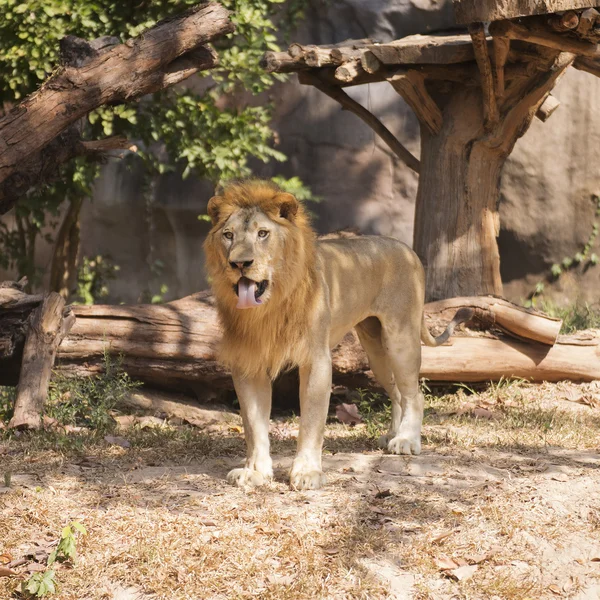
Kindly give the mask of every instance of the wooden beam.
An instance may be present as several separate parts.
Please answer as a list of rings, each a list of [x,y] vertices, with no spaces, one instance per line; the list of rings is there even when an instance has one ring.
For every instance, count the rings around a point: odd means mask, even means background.
[[[575,29],[579,26],[580,17],[575,11],[571,10],[559,15],[553,15],[548,19],[548,23],[551,28],[559,33],[569,31]]]
[[[470,36],[465,34],[442,34],[440,35],[412,35],[389,43],[367,46],[366,51],[372,53],[373,57],[385,65],[398,64],[450,64],[473,61],[474,57],[473,47]]]
[[[541,105],[538,109],[536,113],[536,117],[541,121],[545,123],[550,117],[556,111],[560,105],[560,101],[550,94],[549,94]]]
[[[537,24],[531,24],[528,26],[508,21],[498,21],[490,24],[489,29],[492,36],[506,37],[532,43],[566,52],[589,57],[594,58],[600,57],[600,50],[597,44],[595,44],[554,33],[543,27]]]
[[[475,56],[481,76],[481,81],[483,104],[484,122],[484,126],[487,132],[498,123],[499,118],[499,114],[494,87],[494,82],[484,26],[483,23],[474,23],[469,25],[469,32],[472,39]]]
[[[473,22],[488,22],[519,17],[554,13],[597,6],[599,0],[501,0],[453,0],[454,13],[457,23],[467,25]]]
[[[600,12],[593,8],[591,8],[586,10],[580,15],[579,22],[576,32],[579,36],[585,37],[591,33],[596,23],[600,21]]]
[[[349,83],[358,80],[363,77],[373,75],[364,70],[361,63],[357,60],[354,60],[338,66],[335,72],[335,79],[342,83]]]
[[[576,69],[584,71],[596,76],[600,78],[600,59],[595,60],[583,57],[579,57],[574,61],[573,65]]]
[[[428,128],[434,135],[440,133],[443,121],[442,112],[428,92],[425,86],[425,76],[420,72],[413,70],[408,70],[407,72],[394,75],[388,79],[393,88],[398,92],[413,110],[420,122]]]
[[[367,124],[409,168],[418,173],[420,169],[420,161],[410,153],[385,126],[381,121],[356,101],[349,96],[341,89],[326,83],[315,74],[308,72],[299,73],[299,82],[306,85],[311,85],[318,89],[338,102],[343,108],[352,112]]]
[[[510,50],[510,39],[506,37],[493,37],[494,68],[496,87],[496,96],[499,98],[503,98],[505,91],[505,66]]]
[[[372,74],[376,73],[383,67],[383,63],[379,59],[374,53],[368,50],[363,50],[361,57],[361,65],[365,71]]]
[[[260,66],[266,71],[270,73],[274,72],[283,73],[295,72],[309,68],[306,64],[303,56],[293,57],[287,52],[280,52],[266,51],[260,62]]]

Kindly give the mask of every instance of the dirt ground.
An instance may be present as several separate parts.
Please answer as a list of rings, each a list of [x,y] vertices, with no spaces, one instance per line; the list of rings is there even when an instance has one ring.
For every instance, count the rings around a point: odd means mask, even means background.
[[[10,487],[0,485],[0,563],[26,575],[39,569],[63,527],[73,520],[85,524],[88,534],[78,540],[78,563],[57,569],[58,599],[80,599],[326,598],[461,599],[600,599],[600,385],[504,383],[476,391],[466,387],[428,396],[422,455],[414,457],[390,456],[377,449],[374,441],[386,412],[362,410],[366,422],[353,427],[333,421],[328,425],[324,461],[329,483],[322,491],[291,492],[286,481],[298,430],[298,418],[282,415],[271,422],[277,480],[263,489],[247,490],[230,487],[224,479],[229,469],[240,464],[245,448],[237,417],[205,430],[158,421],[121,431],[115,443],[79,434],[44,433],[0,440],[0,475],[10,473]],[[19,583],[18,577],[0,577],[0,598],[12,598]]]

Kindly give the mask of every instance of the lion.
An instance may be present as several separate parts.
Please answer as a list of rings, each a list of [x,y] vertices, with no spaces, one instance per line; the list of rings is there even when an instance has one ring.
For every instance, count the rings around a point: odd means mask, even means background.
[[[223,331],[219,359],[230,368],[241,409],[247,448],[245,465],[228,473],[228,481],[239,486],[260,486],[273,477],[269,440],[272,382],[284,370],[298,366],[300,381],[300,426],[297,450],[290,472],[290,487],[300,490],[320,488],[325,482],[321,456],[332,381],[331,350],[355,327],[373,373],[392,400],[392,416],[389,431],[379,442],[393,454],[420,454],[424,398],[419,387],[421,343],[436,347],[447,340],[456,326],[471,316],[460,310],[443,334],[434,339],[426,327],[423,313],[425,293],[424,269],[418,257],[407,245],[391,237],[363,236],[317,240],[304,207],[294,196],[268,181],[251,180],[227,185],[220,195],[211,198],[207,206],[212,226],[205,243],[206,263]]]

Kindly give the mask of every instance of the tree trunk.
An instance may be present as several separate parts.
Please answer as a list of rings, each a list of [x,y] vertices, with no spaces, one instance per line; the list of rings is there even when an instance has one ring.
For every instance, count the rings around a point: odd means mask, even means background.
[[[432,134],[426,126],[421,125],[421,168],[417,197],[413,246],[425,266],[427,300],[438,300],[457,296],[502,295],[498,246],[499,220],[498,205],[502,169],[518,138],[524,135],[537,111],[555,84],[575,58],[574,54],[551,51],[546,59],[545,70],[521,82],[517,81],[506,93],[500,106],[499,120],[484,122],[482,89],[449,84],[443,93],[436,94],[436,101],[442,110],[443,124],[438,135]]]
[[[68,299],[73,290],[77,277],[77,261],[80,243],[80,224],[79,219],[83,198],[74,198],[69,201],[68,207],[56,239],[51,267],[50,282],[50,290],[60,294],[64,299]]]
[[[431,134],[427,127],[421,126],[421,172],[416,204],[414,247],[425,267],[427,300],[436,300],[454,297],[491,294],[502,295],[502,287],[497,239],[499,223],[498,206],[500,175],[509,151],[497,147],[493,148],[486,143],[483,126],[481,92],[475,88],[459,88],[444,97],[442,129],[438,135]]]

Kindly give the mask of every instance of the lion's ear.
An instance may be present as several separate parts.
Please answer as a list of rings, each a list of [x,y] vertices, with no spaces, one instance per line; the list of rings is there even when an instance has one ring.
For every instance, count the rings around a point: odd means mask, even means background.
[[[291,221],[298,212],[299,204],[296,198],[291,194],[286,192],[282,192],[276,195],[276,199],[279,203],[280,216]]]
[[[213,226],[216,225],[219,219],[220,208],[222,203],[224,199],[223,196],[213,196],[209,201],[207,207],[207,212],[211,219]]]

